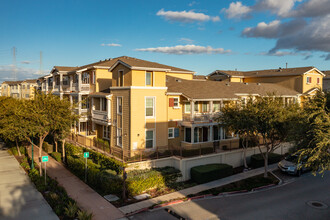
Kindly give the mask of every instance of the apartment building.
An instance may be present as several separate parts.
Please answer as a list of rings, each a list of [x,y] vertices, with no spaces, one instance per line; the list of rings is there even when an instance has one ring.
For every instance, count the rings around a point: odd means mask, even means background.
[[[5,81],[2,83],[1,94],[2,96],[6,96],[10,97],[28,99],[33,99],[35,94],[35,90],[37,89],[37,80],[24,80],[22,81]]]
[[[122,149],[126,157],[133,157],[137,151],[142,150],[151,152],[160,149],[164,150],[174,147],[188,149],[212,147],[218,149],[224,148],[229,142],[234,144],[234,148],[238,148],[238,137],[227,132],[217,118],[224,106],[239,99],[245,100],[250,96],[261,96],[273,93],[283,98],[283,104],[297,102],[301,102],[305,97],[313,94],[317,89],[322,88],[323,73],[314,67],[308,67],[280,70],[273,70],[255,71],[249,74],[245,73],[216,71],[207,76],[195,76],[193,71],[188,70],[130,57],[125,56],[106,60],[79,67],[71,67],[55,66],[49,75],[40,79],[41,90],[45,92],[51,92],[63,98],[68,98],[76,107],[76,112],[81,115],[80,120],[75,129],[77,133],[91,139],[96,137],[108,140],[112,148]]]
[[[2,85],[0,83],[0,96],[2,96]]]

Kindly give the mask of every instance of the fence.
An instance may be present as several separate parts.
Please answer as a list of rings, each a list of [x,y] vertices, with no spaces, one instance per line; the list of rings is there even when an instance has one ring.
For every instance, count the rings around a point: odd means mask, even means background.
[[[69,141],[77,145],[78,144],[85,147],[91,148],[97,151],[122,161],[130,163],[163,158],[174,156],[181,158],[187,158],[210,154],[217,153],[223,151],[230,151],[239,148],[239,139],[227,139],[215,142],[193,143],[194,144],[183,142],[182,141],[181,146],[175,146],[171,145],[169,146],[157,147],[154,149],[146,149],[126,150],[119,147],[114,147],[107,141],[101,140],[103,139],[98,139],[94,136],[84,136],[72,134],[72,135],[68,137]]]

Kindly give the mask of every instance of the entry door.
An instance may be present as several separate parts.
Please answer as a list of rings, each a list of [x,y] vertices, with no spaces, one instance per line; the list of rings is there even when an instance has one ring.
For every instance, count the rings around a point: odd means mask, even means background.
[[[208,140],[208,128],[207,127],[203,127],[203,142],[207,142]]]

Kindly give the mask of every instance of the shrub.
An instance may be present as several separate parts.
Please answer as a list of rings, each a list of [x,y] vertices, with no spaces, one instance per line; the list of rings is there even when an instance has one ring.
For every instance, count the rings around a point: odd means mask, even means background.
[[[262,155],[260,154],[254,154],[256,155],[252,155],[251,158],[250,166],[253,168],[257,168],[265,166],[264,165],[264,159]],[[278,162],[282,159],[282,156],[278,154],[273,153],[269,153],[268,158],[268,164],[272,164]]]
[[[233,174],[233,167],[229,165],[225,164],[206,164],[208,165],[204,165],[193,167],[190,172],[191,174],[191,179],[200,184],[215,180],[229,176]]]
[[[15,147],[11,147],[8,151],[9,153],[15,156],[18,156],[18,153],[16,145]],[[22,146],[20,146],[19,149],[22,155],[26,155],[27,151],[26,153],[26,148]]]
[[[61,162],[62,155],[60,154],[62,153],[57,152],[53,152],[50,154],[56,161]]]
[[[65,146],[66,155],[69,156],[73,156],[82,154],[83,152],[81,147],[78,147],[72,144],[68,143],[66,143]]]
[[[92,220],[93,214],[91,213],[86,212],[88,211],[78,211],[78,219],[81,220]]]
[[[136,170],[129,172],[128,173],[128,177],[126,182],[127,184],[127,188],[130,194],[133,195],[141,194],[143,192],[149,189],[156,188],[160,188],[165,186],[170,186],[176,182],[177,178],[182,176],[180,171],[172,167],[167,167],[163,168],[159,168],[147,170]]]
[[[65,207],[64,211],[67,216],[71,218],[75,218],[76,215],[78,211],[78,208],[75,202],[71,202],[71,200],[67,205],[67,207]]]

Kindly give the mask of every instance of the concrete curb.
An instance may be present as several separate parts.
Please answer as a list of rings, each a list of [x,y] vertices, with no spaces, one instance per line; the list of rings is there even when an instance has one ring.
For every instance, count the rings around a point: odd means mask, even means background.
[[[268,188],[275,186],[277,185],[275,184],[270,184],[268,185],[259,187],[255,188],[254,188],[251,190],[252,192],[257,191]]]

